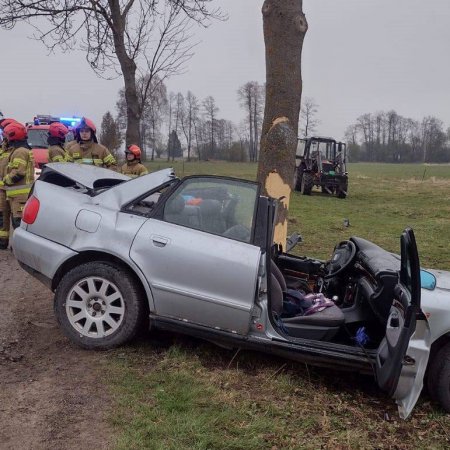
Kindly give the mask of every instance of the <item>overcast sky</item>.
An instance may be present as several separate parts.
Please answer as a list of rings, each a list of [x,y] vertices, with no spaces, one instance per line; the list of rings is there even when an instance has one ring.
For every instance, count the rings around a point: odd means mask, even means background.
[[[361,114],[381,110],[395,109],[399,114],[419,120],[426,115],[435,115],[450,126],[450,0],[304,0],[303,7],[309,26],[303,49],[303,96],[313,97],[319,105],[320,133],[342,139],[346,127]],[[86,115],[99,124],[104,111],[114,110],[118,89],[123,85],[120,79],[108,81],[99,78],[91,71],[82,52],[48,54],[47,50],[38,42],[29,39],[33,29],[21,24],[12,31],[0,31],[2,53],[0,75],[0,109],[4,114],[27,122],[36,114],[73,115]],[[261,11],[263,0],[215,0],[229,16],[229,21],[213,23],[208,29],[197,29],[196,36],[200,41],[193,59],[189,62],[186,74],[171,79],[168,84],[170,90],[184,93],[189,89],[200,98],[212,95],[220,108],[219,117],[239,123],[244,115],[238,104],[236,91],[241,85],[250,80],[265,82],[265,61]]]

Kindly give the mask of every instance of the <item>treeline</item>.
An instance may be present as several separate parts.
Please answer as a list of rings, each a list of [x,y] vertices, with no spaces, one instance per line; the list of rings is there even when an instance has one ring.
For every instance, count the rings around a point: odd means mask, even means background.
[[[234,161],[257,161],[259,152],[259,143],[262,125],[264,101],[264,88],[257,82],[251,81],[240,87],[236,92],[237,100],[245,111],[246,118],[238,124],[220,117],[220,109],[212,95],[200,100],[191,90],[184,93],[168,92],[165,83],[155,78],[149,84],[147,79],[143,78],[138,81],[138,90],[141,94],[142,107],[140,137],[140,143],[145,159],[165,158],[170,159],[184,157],[188,160],[194,159],[203,160],[212,159]],[[122,145],[127,123],[125,95],[123,88],[119,93],[116,105],[116,118],[109,111],[103,116],[101,141],[113,151],[117,151]]]
[[[356,123],[349,126],[346,131],[346,139],[349,150],[349,160],[355,162],[360,161],[405,163],[410,162],[441,163],[450,162],[450,128],[445,131],[443,121],[438,118],[431,116],[425,117],[420,121],[404,117],[392,110],[387,112],[368,113],[357,118]]]

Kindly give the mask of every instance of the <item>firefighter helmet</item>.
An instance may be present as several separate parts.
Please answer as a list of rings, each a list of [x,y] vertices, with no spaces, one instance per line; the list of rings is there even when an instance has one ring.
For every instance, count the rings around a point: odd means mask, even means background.
[[[4,129],[7,126],[12,123],[16,123],[18,122],[14,119],[10,118],[5,118],[0,120],[0,128]]]
[[[66,126],[59,122],[55,122],[51,124],[50,124],[48,132],[49,136],[50,136],[64,140],[69,131]]]
[[[8,125],[4,128],[3,133],[5,135],[9,142],[26,140],[27,136],[27,130],[24,125],[21,124],[17,122],[13,122]]]
[[[125,152],[126,153],[132,154],[134,155],[136,159],[141,159],[141,150],[139,146],[133,144],[133,145],[128,146]]]
[[[81,143],[80,130],[88,127],[91,131],[91,138],[96,144],[98,141],[96,135],[96,127],[92,120],[89,119],[85,117],[83,117],[77,126],[75,130],[76,134],[76,140]]]
[[[76,129],[78,133],[80,129],[85,128],[89,128],[95,135],[96,131],[96,127],[93,121],[85,117],[83,117],[79,123],[76,128]]]

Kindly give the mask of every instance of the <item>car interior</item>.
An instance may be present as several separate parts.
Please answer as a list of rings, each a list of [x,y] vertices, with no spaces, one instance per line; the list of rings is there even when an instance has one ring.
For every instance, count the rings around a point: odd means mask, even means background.
[[[291,337],[339,343],[349,345],[362,345],[366,348],[377,348],[385,334],[386,324],[394,297],[394,289],[398,282],[400,263],[399,258],[370,242],[358,237],[353,237],[336,246],[330,261],[325,261],[278,252],[278,246],[272,247],[272,253],[269,288],[271,308],[275,322],[282,333]],[[306,314],[302,311],[296,314],[289,307],[289,294],[300,292],[300,299],[311,294],[321,294],[330,301],[329,306],[318,308],[311,314]]]

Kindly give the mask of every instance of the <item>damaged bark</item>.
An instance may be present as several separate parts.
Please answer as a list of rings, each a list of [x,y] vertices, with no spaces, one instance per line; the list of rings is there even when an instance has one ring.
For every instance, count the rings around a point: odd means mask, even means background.
[[[301,55],[304,37],[308,28],[307,22],[302,10],[302,0],[265,0],[262,8],[266,54],[266,98],[264,118],[261,140],[261,148],[257,179],[262,184],[264,194],[274,198],[283,198],[279,207],[275,228],[275,242],[285,247],[287,232],[287,221],[290,195],[292,188],[298,132],[298,124],[302,89],[301,66]]]

